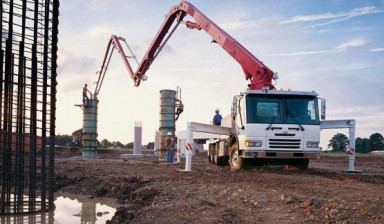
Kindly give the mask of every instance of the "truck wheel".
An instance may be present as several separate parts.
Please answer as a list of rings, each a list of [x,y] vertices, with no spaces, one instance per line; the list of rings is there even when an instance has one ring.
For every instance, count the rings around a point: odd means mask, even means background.
[[[208,154],[208,162],[211,163],[211,159],[212,151],[213,150],[209,149]]]
[[[218,163],[217,162],[216,153],[216,149],[214,149],[216,148],[212,149],[211,159],[211,163],[214,164]]]
[[[244,159],[239,156],[238,143],[235,143],[231,146],[230,150],[230,154],[229,161],[231,170],[239,170],[243,168],[244,163]]]
[[[307,170],[309,163],[309,159],[301,159],[295,162],[297,163],[295,164],[298,169],[301,170]]]
[[[213,155],[213,164],[218,165],[219,161],[218,163],[218,157],[216,153]]]
[[[220,156],[222,157],[218,157],[217,164],[218,166],[222,166],[227,165],[228,161],[228,156]]]
[[[222,157],[218,157],[217,160],[217,164],[215,165],[222,166],[222,160],[223,158]]]
[[[211,155],[210,153],[210,161],[213,165],[214,163],[214,156],[213,151]]]

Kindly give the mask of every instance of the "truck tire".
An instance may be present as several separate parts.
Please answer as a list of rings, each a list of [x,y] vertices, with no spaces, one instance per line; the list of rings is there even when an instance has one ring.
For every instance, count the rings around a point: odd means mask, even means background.
[[[309,159],[300,159],[295,162],[295,166],[300,170],[307,170],[309,163]]]
[[[219,166],[224,166],[228,164],[228,161],[229,157],[227,156],[220,156],[222,157],[218,157],[217,164]]]
[[[211,159],[212,151],[213,150],[209,149],[208,154],[208,162],[211,163]]]
[[[208,159],[209,163],[212,163],[213,165],[214,161],[214,150],[210,148],[209,151]]]
[[[244,159],[239,156],[238,144],[237,142],[233,144],[230,149],[230,153],[229,162],[231,170],[239,170],[243,168],[244,164]]]
[[[218,163],[218,157],[215,151],[215,154],[213,156],[213,164],[218,165],[219,161]]]

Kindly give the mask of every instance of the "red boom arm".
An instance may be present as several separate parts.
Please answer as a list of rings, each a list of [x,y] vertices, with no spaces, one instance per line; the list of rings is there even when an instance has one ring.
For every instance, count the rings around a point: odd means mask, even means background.
[[[167,38],[165,38],[170,28],[176,19],[179,24],[188,13],[195,21],[195,22],[186,21],[186,26],[193,29],[204,30],[213,38],[213,42],[217,43],[237,61],[241,66],[245,75],[246,80],[250,80],[249,90],[260,90],[266,88],[273,89],[272,81],[274,73],[266,66],[246,49],[238,42],[198,10],[190,3],[182,0],[181,3],[171,8],[147,51],[135,73],[133,71],[119,41],[121,39],[113,35],[110,39],[107,48],[96,87],[94,95],[98,96],[114,48],[118,50],[132,79],[134,80],[135,86],[139,86],[142,78],[144,81],[146,72],[164,45],[172,34],[174,30],[169,33]],[[178,23],[174,28],[175,29],[177,27]]]
[[[148,49],[146,53],[134,75],[135,86],[139,86],[141,78],[144,76],[156,56],[160,46],[167,33],[175,20],[175,18],[179,23],[181,21],[187,13],[195,20],[195,23],[189,21],[185,23],[188,28],[195,28],[199,30],[203,29],[213,38],[213,42],[217,43],[237,61],[241,66],[245,75],[246,80],[250,80],[251,82],[248,89],[255,90],[259,90],[264,88],[273,89],[272,81],[274,73],[266,66],[246,49],[238,42],[203,14],[190,3],[182,0],[181,3],[171,8],[155,37]]]
[[[117,49],[132,79],[135,79],[135,75],[129,63],[128,58],[125,53],[120,43],[120,39],[123,39],[113,35],[112,35],[108,43],[103,62],[100,70],[99,73],[98,81],[96,83],[96,87],[94,93],[95,96],[97,96],[100,90],[110,61],[112,55],[115,48]],[[125,41],[124,38],[123,41]]]

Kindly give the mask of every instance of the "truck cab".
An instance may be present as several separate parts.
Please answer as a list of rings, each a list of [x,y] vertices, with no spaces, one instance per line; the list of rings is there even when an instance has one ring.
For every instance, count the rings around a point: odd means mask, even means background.
[[[253,158],[262,159],[266,159],[296,166],[300,169],[306,169],[310,159],[319,157],[320,127],[319,110],[317,94],[313,92],[265,90],[249,90],[234,97],[232,109],[232,126],[233,134],[228,140],[228,144],[229,162],[232,169],[241,169],[245,159]]]

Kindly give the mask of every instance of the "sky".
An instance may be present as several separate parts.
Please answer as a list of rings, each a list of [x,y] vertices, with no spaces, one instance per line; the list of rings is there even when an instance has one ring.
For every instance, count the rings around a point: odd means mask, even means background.
[[[280,77],[274,85],[278,88],[306,91],[315,90],[321,98],[327,99],[327,120],[344,119],[355,119],[357,123],[356,137],[368,137],[372,134],[378,132],[384,135],[384,25],[384,0],[277,0],[273,1],[249,0],[190,0],[192,4],[239,42]],[[182,88],[182,98],[185,108],[176,124],[176,130],[185,130],[188,121],[208,123],[212,120],[215,108],[219,108],[222,115],[230,114],[232,97],[246,90],[248,82],[244,77],[241,67],[219,45],[212,43],[209,35],[203,31],[191,30],[181,24],[147,72],[148,80],[135,87],[118,53],[113,56],[99,95],[98,122],[99,141],[106,138],[110,141],[119,141],[125,144],[133,141],[134,121],[141,121],[143,130],[143,144],[154,140],[155,132],[159,127],[159,92],[163,89]],[[58,65],[57,120],[57,134],[69,134],[82,127],[82,110],[74,104],[80,104],[82,99],[82,87],[86,83],[93,92],[108,41],[112,34],[124,37],[140,62],[171,6],[179,4],[178,0],[66,0],[61,2],[60,11]],[[339,132],[348,134],[348,130],[322,131],[321,145],[324,149],[332,136]],[[131,60],[132,68],[136,69],[136,63]],[[194,20],[190,17],[185,17],[185,21]]]

